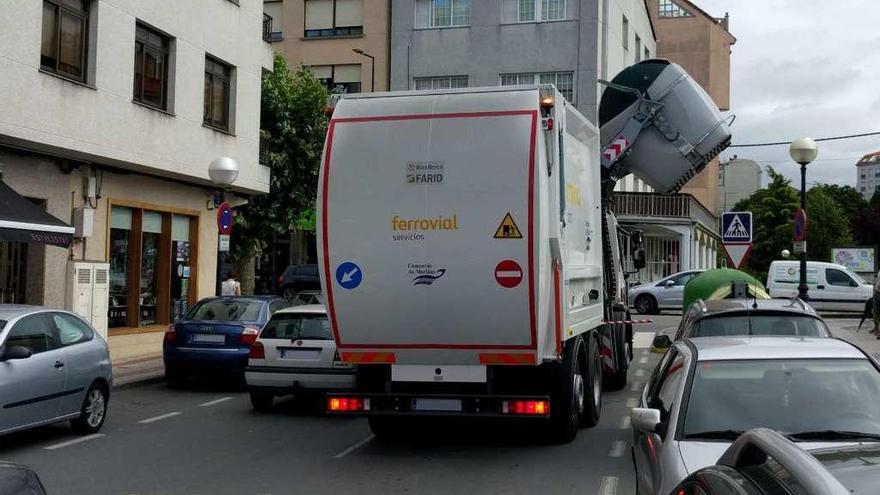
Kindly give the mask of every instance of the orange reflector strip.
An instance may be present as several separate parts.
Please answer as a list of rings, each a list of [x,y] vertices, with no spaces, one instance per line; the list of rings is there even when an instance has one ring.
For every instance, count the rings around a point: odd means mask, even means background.
[[[527,365],[536,363],[535,354],[517,353],[479,353],[479,359],[481,364],[512,364]]]
[[[344,351],[341,353],[343,362],[352,363],[366,364],[375,363],[395,363],[396,359],[394,353],[388,352],[346,352]]]

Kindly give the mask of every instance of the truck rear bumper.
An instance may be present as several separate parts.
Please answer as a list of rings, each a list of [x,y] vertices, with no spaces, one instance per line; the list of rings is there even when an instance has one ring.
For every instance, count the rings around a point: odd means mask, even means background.
[[[548,396],[516,396],[437,394],[393,393],[327,393],[327,414],[354,415],[387,416],[493,417],[500,418],[546,420],[550,418],[550,400]],[[356,399],[361,401],[362,406],[356,410],[335,410],[329,405],[333,399]]]

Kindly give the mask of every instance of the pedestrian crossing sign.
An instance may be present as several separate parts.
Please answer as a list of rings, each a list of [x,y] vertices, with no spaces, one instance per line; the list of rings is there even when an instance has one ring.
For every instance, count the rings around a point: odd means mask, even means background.
[[[494,238],[499,239],[522,239],[522,234],[515,222],[511,214],[508,211],[503,218],[495,233]]]
[[[721,223],[721,232],[722,242],[727,243],[750,243],[752,240],[752,212],[726,212],[722,214]]]

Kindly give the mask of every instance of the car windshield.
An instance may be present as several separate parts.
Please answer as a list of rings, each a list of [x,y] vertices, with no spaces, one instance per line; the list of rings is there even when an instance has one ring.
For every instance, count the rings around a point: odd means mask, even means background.
[[[190,320],[225,321],[258,321],[264,303],[260,301],[241,299],[213,299],[199,303],[187,315],[185,319]]]
[[[771,360],[703,361],[697,364],[687,405],[682,438],[711,438],[713,433],[728,431],[742,432],[757,427],[764,427],[790,434],[835,431],[880,435],[880,373],[867,359],[797,359]]]
[[[305,314],[287,313],[285,314],[276,314],[269,322],[261,333],[260,339],[290,339],[333,340],[329,322],[325,314]]]
[[[692,337],[740,336],[744,335],[773,336],[824,337],[829,335],[825,324],[820,320],[812,317],[789,314],[749,315],[737,313],[736,314],[708,317],[695,322],[687,335]]]
[[[323,298],[321,294],[317,293],[300,293],[295,296],[291,302],[292,305],[296,306],[300,305],[319,304],[323,304]]]

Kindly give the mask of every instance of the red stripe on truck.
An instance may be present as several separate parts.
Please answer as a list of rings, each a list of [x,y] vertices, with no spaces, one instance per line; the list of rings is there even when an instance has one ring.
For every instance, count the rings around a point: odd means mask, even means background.
[[[536,363],[536,359],[534,354],[518,353],[480,353],[479,358],[480,364],[488,365],[489,364],[511,364],[532,365]]]
[[[537,342],[534,275],[534,203],[536,138],[538,118],[538,110],[524,110],[427,114],[374,116],[332,118],[329,123],[321,180],[322,196],[322,213],[321,226],[323,237],[323,250],[324,254],[323,267],[326,284],[326,305],[334,338],[340,348],[448,349],[508,349],[537,350]],[[429,119],[503,117],[509,116],[531,116],[530,126],[528,200],[528,256],[530,344],[521,345],[517,344],[504,345],[490,344],[453,344],[433,343],[427,344],[411,343],[407,344],[355,343],[346,343],[342,341],[339,333],[333,298],[333,276],[330,265],[328,230],[328,193],[331,158],[334,132],[337,124],[352,123]]]
[[[394,353],[386,352],[347,352],[343,351],[341,354],[342,360],[347,363],[367,364],[378,363],[396,363],[396,358]]]

